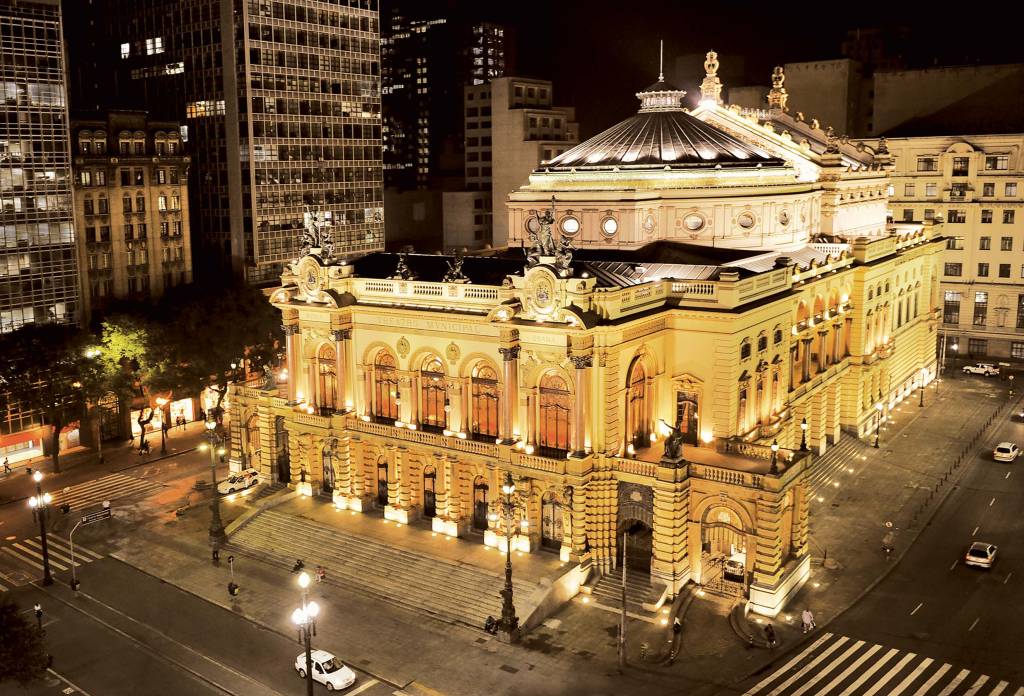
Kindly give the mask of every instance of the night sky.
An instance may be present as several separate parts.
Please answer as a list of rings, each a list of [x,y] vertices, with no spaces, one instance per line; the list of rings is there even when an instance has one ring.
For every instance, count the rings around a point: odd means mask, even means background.
[[[798,0],[791,2],[671,2],[667,0],[612,1],[523,0],[506,4],[476,0],[466,6],[469,11],[511,25],[516,33],[516,72],[521,76],[554,79],[556,105],[576,106],[583,139],[635,112],[637,103],[633,94],[657,79],[659,38],[665,41],[666,68],[678,54],[701,54],[712,49],[723,55],[733,54],[745,56],[746,84],[768,84],[772,67],[780,63],[841,57],[841,44],[848,30],[864,27],[906,28],[907,35],[898,45],[908,67],[1024,61],[1024,54],[1016,17],[991,12],[973,22],[963,5],[952,22],[953,8],[936,2],[920,8],[901,3],[835,3]],[[832,7],[842,8],[837,17],[828,13]],[[452,2],[438,2],[442,8]]]

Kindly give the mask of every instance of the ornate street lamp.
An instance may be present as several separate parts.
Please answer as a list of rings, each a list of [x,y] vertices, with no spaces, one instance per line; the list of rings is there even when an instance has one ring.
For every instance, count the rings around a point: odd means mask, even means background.
[[[224,455],[227,451],[221,446],[221,440],[215,431],[216,425],[215,421],[209,420],[206,424],[206,433],[209,443],[201,443],[199,447],[200,451],[210,451],[211,476],[213,492],[211,503],[211,522],[209,530],[209,537],[214,550],[214,557],[216,558],[219,545],[226,539],[225,529],[221,520],[219,505],[219,493],[217,487],[216,469],[218,457]]]
[[[300,676],[306,679],[306,690],[307,696],[313,696],[314,692],[312,669],[311,646],[311,638],[315,625],[315,620],[319,612],[319,605],[315,602],[303,602],[303,606],[294,610],[291,617],[299,629],[305,649],[306,664],[305,675],[300,669]]]
[[[807,435],[808,424],[805,416],[802,420],[800,425],[802,433],[801,434],[801,441],[800,450],[806,452],[808,448],[807,449],[806,433]]]
[[[771,453],[770,474],[777,475],[779,472],[777,461],[777,456],[779,448],[778,444],[777,439],[772,442],[770,447]]]
[[[875,404],[876,414],[876,429],[875,438],[873,446],[875,448],[879,448],[879,439],[882,420],[882,415],[883,405],[880,401]]]
[[[167,410],[166,407],[170,400],[162,397],[157,397],[156,402],[160,408],[161,416],[161,455],[166,455],[166,435],[168,428]]]
[[[505,584],[503,589],[500,593],[503,599],[501,617],[498,623],[498,627],[505,635],[507,642],[513,643],[519,640],[519,626],[513,601],[512,566],[512,538],[515,527],[515,518],[520,505],[514,481],[510,472],[506,472],[506,477],[501,489],[502,497],[496,506],[498,512],[491,515],[492,521],[503,520],[505,524],[506,544]]]
[[[49,505],[53,497],[48,493],[43,493],[41,489],[42,472],[37,470],[32,476],[36,484],[37,494],[29,498],[29,504],[33,511],[33,515],[38,518],[40,526],[44,576],[42,582],[44,586],[53,584],[49,558],[46,524],[46,519]]]

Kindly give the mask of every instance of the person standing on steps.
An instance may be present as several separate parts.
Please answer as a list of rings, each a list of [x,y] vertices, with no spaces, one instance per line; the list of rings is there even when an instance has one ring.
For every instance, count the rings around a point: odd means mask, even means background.
[[[802,613],[803,634],[815,629],[815,625],[813,613],[807,608],[805,608]]]

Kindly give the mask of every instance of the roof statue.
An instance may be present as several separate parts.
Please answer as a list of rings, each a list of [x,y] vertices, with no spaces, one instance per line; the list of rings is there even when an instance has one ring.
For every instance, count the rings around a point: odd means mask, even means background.
[[[706,59],[704,65],[706,71],[706,75],[700,86],[702,101],[710,101],[716,104],[722,104],[721,94],[723,85],[717,75],[719,63],[716,51],[709,51],[706,55]]]
[[[469,283],[470,279],[465,274],[462,269],[465,261],[462,251],[456,251],[455,255],[452,261],[447,261],[448,270],[442,278],[442,282],[447,283]]]
[[[784,87],[785,75],[781,66],[776,66],[773,71],[772,76],[772,87],[768,94],[769,109],[783,112],[787,111],[787,105],[788,93]]]
[[[837,154],[840,152],[839,145],[839,139],[830,125],[826,130],[826,145],[825,154]]]
[[[406,262],[407,253],[398,253],[398,262],[394,273],[391,277],[392,279],[401,280],[414,280],[416,277],[415,273],[409,268]]]
[[[573,247],[571,238],[564,234],[560,234],[560,238],[556,243],[550,227],[555,223],[555,198],[552,196],[550,209],[540,213],[531,210],[532,215],[527,225],[527,230],[531,246],[527,254],[527,267],[531,268],[542,262],[542,257],[553,258],[555,267],[559,270],[568,270],[571,264]]]
[[[890,154],[887,145],[887,140],[883,135],[879,140],[876,150],[876,155],[886,155]]]
[[[318,209],[307,207],[304,217],[304,229],[302,235],[302,255],[316,254],[326,261],[332,258],[334,249],[333,236],[330,226],[325,225],[323,213]]]

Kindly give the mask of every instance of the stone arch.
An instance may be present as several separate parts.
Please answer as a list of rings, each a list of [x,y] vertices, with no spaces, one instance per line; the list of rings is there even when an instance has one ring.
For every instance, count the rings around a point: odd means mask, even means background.
[[[539,388],[543,379],[547,376],[554,374],[561,378],[565,382],[567,389],[570,394],[575,394],[575,386],[573,378],[567,369],[561,365],[550,363],[545,363],[538,366],[534,373],[532,383],[534,387]]]
[[[444,352],[430,347],[422,347],[411,353],[407,365],[408,370],[419,372],[433,357],[439,362],[445,375],[448,376],[451,371],[444,356]]]
[[[821,294],[817,294],[814,299],[813,306],[812,316],[817,316],[823,313],[825,306],[825,302],[824,298]]]
[[[808,319],[810,315],[810,313],[807,302],[805,300],[801,299],[796,308],[795,321],[797,324]]]
[[[397,354],[393,348],[387,344],[381,341],[374,341],[367,346],[363,352],[363,364],[368,365],[373,365],[380,351],[386,351],[395,359],[396,365],[400,365]]]
[[[471,378],[475,369],[482,363],[486,364],[500,376],[502,372],[500,364],[491,356],[485,353],[479,352],[475,352],[466,356],[461,362],[457,369],[453,370],[453,374],[465,378]]]
[[[750,512],[740,503],[728,496],[724,497],[717,495],[709,495],[694,506],[691,515],[691,521],[700,523],[704,521],[708,512],[715,507],[724,507],[735,513],[742,523],[744,532],[750,534],[756,534],[756,526]]]

